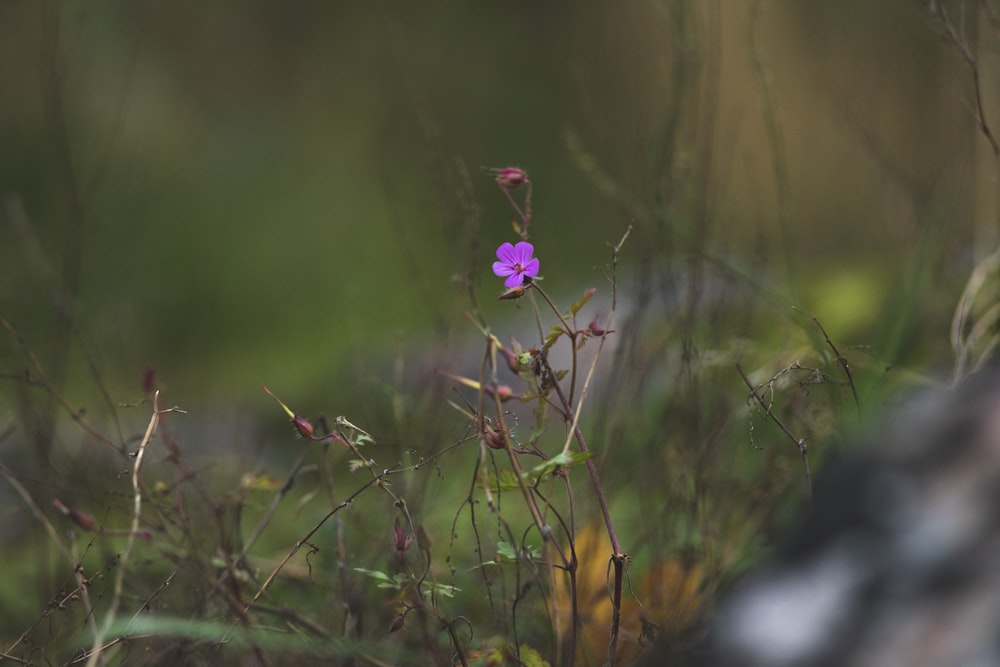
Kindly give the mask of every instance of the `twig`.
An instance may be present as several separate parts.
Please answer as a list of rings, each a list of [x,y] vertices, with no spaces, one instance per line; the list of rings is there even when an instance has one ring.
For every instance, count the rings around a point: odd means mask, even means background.
[[[841,366],[846,376],[848,384],[851,390],[857,413],[860,419],[861,413],[861,405],[857,391],[847,359],[842,355],[829,336],[825,329],[816,316],[810,317],[822,333],[828,346],[831,348],[838,362]]]
[[[259,588],[251,601],[244,609],[244,614],[248,613],[251,607],[265,592],[285,565],[311,538],[332,516],[341,510],[351,506],[353,500],[366,490],[382,481],[391,471],[385,471],[369,480],[346,499],[334,507],[302,538],[295,544],[276,566],[269,576]]]
[[[931,13],[968,66],[972,77],[976,110],[976,120],[979,130],[988,141],[995,159],[1000,161],[1000,146],[987,121],[984,109],[979,68],[977,60],[970,47],[964,33],[964,29],[956,29],[950,18],[946,8],[943,3],[939,7],[936,3],[932,8]]]
[[[92,631],[96,633],[96,624],[93,619],[93,609],[89,596],[89,590],[84,579],[83,571],[78,559],[74,557],[63,543],[56,530],[27,490],[16,478],[12,471],[0,462],[0,473],[22,498],[35,517],[44,527],[53,543],[73,570],[79,593],[83,602],[85,613]],[[12,658],[9,654],[27,637],[31,629],[30,628],[22,633],[20,637],[4,650],[0,655],[5,657]],[[43,616],[37,620],[42,621]]]
[[[114,442],[88,423],[83,417],[80,411],[72,405],[50,379],[43,366],[24,337],[12,323],[0,313],[0,324],[14,337],[33,368],[36,376],[35,381],[46,389],[46,390],[86,432],[99,441],[110,447],[121,454],[125,453],[122,446]]]
[[[770,405],[765,401],[739,364],[737,364],[736,369],[750,390],[750,396],[764,412],[797,447],[803,460],[805,481],[807,497],[811,504],[813,500],[813,493],[810,468],[805,441],[801,438],[797,438],[772,410]]]
[[[133,496],[133,507],[132,528],[127,539],[126,546],[121,555],[115,580],[113,596],[102,628],[95,636],[90,655],[87,662],[87,667],[94,667],[99,664],[103,664],[103,647],[105,639],[112,627],[122,598],[125,571],[139,530],[142,502],[141,480],[140,473],[145,452],[158,424],[161,413],[175,411],[175,407],[161,412],[158,404],[159,392],[157,389],[153,397],[153,412],[143,438],[136,453],[132,474]]]

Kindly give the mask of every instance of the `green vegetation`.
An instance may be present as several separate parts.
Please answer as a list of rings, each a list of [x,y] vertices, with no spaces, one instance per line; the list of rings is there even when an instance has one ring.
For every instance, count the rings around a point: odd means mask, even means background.
[[[997,150],[983,97],[994,88],[976,59],[1000,42],[986,4],[961,18],[982,25],[973,44],[953,3],[831,2],[812,9],[762,0],[735,7],[674,0],[639,7],[474,5],[278,7],[270,6],[12,3],[0,11],[0,125],[4,239],[0,247],[0,534],[0,661],[15,664],[627,665],[656,637],[669,638],[679,653],[697,641],[719,593],[764,555],[805,505],[826,457],[893,403],[921,385],[959,383],[993,357],[998,317]]]

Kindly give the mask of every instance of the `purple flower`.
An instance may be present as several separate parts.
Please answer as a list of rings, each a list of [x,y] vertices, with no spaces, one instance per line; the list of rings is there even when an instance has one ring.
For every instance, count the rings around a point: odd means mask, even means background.
[[[539,274],[539,260],[532,257],[534,249],[532,244],[522,241],[513,246],[510,242],[504,243],[498,248],[496,253],[499,261],[493,263],[493,271],[497,276],[506,277],[505,284],[508,288],[519,286],[524,282],[525,278],[533,278]]]

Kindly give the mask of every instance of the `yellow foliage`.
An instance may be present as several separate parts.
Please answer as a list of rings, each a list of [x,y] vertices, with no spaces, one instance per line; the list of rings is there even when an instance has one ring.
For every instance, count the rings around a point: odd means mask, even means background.
[[[619,665],[630,665],[652,637],[643,635],[643,618],[654,625],[658,636],[675,636],[689,627],[696,619],[701,608],[702,568],[698,565],[687,565],[674,557],[651,563],[642,575],[636,588],[637,573],[627,568],[627,577],[623,585],[621,626],[618,645]],[[601,523],[592,523],[578,533],[576,541],[579,624],[577,635],[577,664],[582,666],[601,665],[606,656],[612,620],[613,568],[609,568],[611,548]],[[560,574],[558,570],[553,588],[552,603],[557,636],[561,645],[565,645],[570,636],[572,617],[569,576]],[[629,591],[629,576],[633,583],[634,598]]]

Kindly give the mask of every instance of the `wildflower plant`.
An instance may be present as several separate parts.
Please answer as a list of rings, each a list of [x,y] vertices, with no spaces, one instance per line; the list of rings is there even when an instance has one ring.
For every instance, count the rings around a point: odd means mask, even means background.
[[[559,645],[558,661],[575,665],[576,633],[580,620],[575,588],[578,561],[573,542],[576,531],[574,468],[584,468],[610,544],[609,567],[613,572],[611,585],[613,613],[608,633],[607,661],[613,665],[616,660],[623,580],[628,557],[620,544],[594,461],[579,421],[606,335],[610,333],[615,304],[615,270],[620,250],[628,236],[630,228],[613,249],[610,273],[613,293],[611,314],[602,325],[596,316],[582,327],[576,319],[597,290],[589,287],[567,310],[560,309],[539,283],[540,261],[530,240],[532,182],[523,170],[514,167],[492,170],[497,185],[516,213],[512,226],[520,240],[501,243],[491,269],[506,289],[497,297],[501,300],[528,300],[535,315],[538,340],[526,349],[513,336],[508,347],[492,332],[476,303],[471,316],[484,339],[485,348],[478,382],[448,372],[444,374],[478,390],[478,403],[473,411],[462,409],[481,445],[477,486],[498,524],[500,537],[494,546],[498,558],[482,565],[524,566],[543,587],[553,591],[569,586],[569,613],[556,612],[554,622]],[[516,437],[503,402],[515,396],[523,403],[533,404],[534,428],[523,441]],[[512,492],[520,499],[529,519],[529,527],[516,528],[497,496]],[[546,452],[542,444],[552,414],[558,419],[562,446]],[[552,348],[564,343],[570,351],[570,368],[554,368],[549,361]],[[590,339],[597,339],[598,350],[585,374],[580,367],[578,353]],[[522,386],[512,388],[499,383],[500,359]],[[520,654],[514,611],[512,651]],[[473,496],[468,501],[470,520],[475,521]],[[524,190],[523,201],[516,201],[514,191]],[[482,553],[488,548],[477,539],[477,550]],[[569,622],[560,626],[559,618],[569,618]],[[546,311],[552,323],[544,324]]]
[[[711,205],[718,156],[707,137],[712,125],[686,121],[702,87],[681,85],[650,168],[651,201],[631,195],[571,131],[565,142],[592,183],[637,225],[637,277],[627,316],[616,322],[618,258],[633,228],[627,227],[609,253],[610,313],[595,310],[593,286],[564,303],[566,268],[533,236],[533,181],[521,167],[487,169],[487,176],[513,212],[509,239],[483,249],[478,226],[472,231],[465,339],[477,345],[478,363],[448,349],[448,361],[429,364],[440,380],[419,399],[436,410],[412,419],[397,451],[386,446],[392,427],[356,417],[308,418],[265,386],[260,401],[288,420],[282,447],[262,455],[253,421],[222,448],[198,442],[214,459],[192,462],[171,425],[193,417],[164,399],[156,371],[143,374],[139,402],[119,404],[82,334],[79,283],[85,226],[84,197],[59,102],[58,77],[46,77],[47,110],[70,202],[64,277],[36,258],[23,267],[45,277],[57,334],[49,360],[12,313],[0,312],[5,352],[0,378],[12,388],[1,431],[0,478],[8,489],[6,523],[27,539],[8,540],[0,658],[26,664],[243,665],[345,664],[570,666],[629,665],[627,653],[655,631],[670,639],[691,626],[733,574],[745,570],[767,538],[771,514],[789,498],[812,498],[812,467],[829,436],[862,419],[867,405],[878,411],[893,388],[924,378],[900,376],[898,355],[917,327],[932,332],[931,321],[916,316],[926,296],[909,274],[886,330],[889,353],[835,343],[819,320],[800,308],[791,236],[784,230],[791,297],[755,264],[747,266],[717,238],[719,210]],[[994,359],[997,347],[999,251],[981,259],[964,290],[950,326],[956,384]],[[932,22],[965,60],[979,97],[975,52],[941,3],[929,3]],[[777,117],[766,103],[782,219],[790,208]],[[533,318],[526,329],[488,318],[476,289],[485,284],[501,310]],[[35,257],[33,224],[15,192],[7,213]],[[68,358],[88,371],[90,399],[65,389]],[[592,400],[595,373],[609,340],[617,342],[600,402]],[[451,222],[479,221],[461,161],[460,210]],[[411,416],[401,369],[391,407],[398,426]],[[931,241],[913,262],[915,277],[939,263]],[[996,135],[980,103],[976,125],[997,156]],[[615,515],[607,498],[621,490],[633,509]],[[272,457],[288,459],[285,474],[268,471]],[[626,595],[644,598],[635,621]],[[620,530],[627,526],[634,573]]]
[[[512,336],[506,346],[491,331],[476,302],[469,314],[486,347],[477,381],[451,369],[437,369],[442,377],[476,393],[475,403],[454,404],[469,425],[466,434],[410,465],[379,466],[371,451],[376,438],[344,417],[337,417],[330,429],[323,419],[315,424],[292,409],[266,387],[262,389],[278,404],[304,445],[285,484],[271,484],[278,491],[237,554],[230,558],[221,579],[239,580],[239,566],[270,522],[294,481],[307,470],[309,452],[321,445],[325,456],[329,447],[349,451],[348,470],[364,477],[346,497],[333,493],[332,472],[326,471],[331,506],[273,567],[245,592],[247,614],[270,596],[272,587],[304,546],[313,554],[319,550],[314,541],[321,528],[373,488],[381,491],[389,502],[384,523],[389,563],[351,562],[351,576],[372,582],[378,590],[389,591],[394,615],[385,632],[395,635],[415,625],[428,648],[439,643],[434,628],[442,628],[448,648],[458,664],[471,664],[478,660],[514,660],[517,664],[548,665],[542,651],[521,639],[524,614],[517,615],[520,599],[491,600],[495,610],[510,618],[499,626],[508,630],[479,641],[464,629],[479,626],[480,618],[453,608],[464,581],[453,563],[469,559],[455,540],[455,527],[466,510],[475,536],[476,561],[489,591],[492,577],[528,578],[538,584],[536,590],[561,593],[537,600],[570,607],[550,613],[557,641],[555,663],[574,665],[580,614],[575,593],[578,558],[573,544],[577,528],[574,469],[586,470],[586,484],[600,509],[611,549],[613,622],[608,630],[607,660],[615,664],[625,566],[629,559],[619,543],[606,499],[579,419],[606,337],[612,333],[610,315],[604,323],[595,316],[583,325],[577,319],[597,290],[589,288],[565,310],[559,309],[540,284],[540,261],[529,238],[531,181],[522,169],[493,169],[496,184],[518,215],[512,227],[519,238],[499,245],[492,269],[505,288],[499,299],[529,302],[535,315],[538,339],[525,348]],[[479,445],[471,490],[455,513],[448,557],[450,582],[439,577],[433,527],[427,528],[412,512],[403,494],[395,490],[391,478],[432,465],[438,466],[454,449],[474,443]],[[522,439],[505,406],[515,401],[533,406],[534,428]],[[494,539],[483,534],[475,508],[483,500],[498,530]],[[552,348],[566,344],[571,358],[570,368],[554,368],[548,359]],[[579,365],[578,351],[593,338],[599,349],[585,373]],[[614,273],[620,249],[629,231],[613,249],[611,270],[614,313]],[[558,427],[560,444],[543,446],[544,434]],[[501,367],[514,374],[513,386],[499,382]],[[317,494],[309,491],[299,505]],[[543,325],[546,311],[552,323]],[[502,500],[510,494],[517,502]]]
[[[329,427],[323,419],[314,423],[291,408],[266,386],[262,390],[277,403],[304,444],[285,483],[262,476],[244,475],[250,485],[275,494],[238,551],[219,562],[222,571],[216,585],[242,585],[243,613],[248,615],[274,595],[273,588],[305,547],[307,561],[320,550],[316,542],[322,527],[332,520],[343,524],[342,514],[370,490],[379,490],[389,503],[379,512],[369,499],[364,505],[383,518],[388,563],[353,562],[340,546],[341,590],[346,590],[350,579],[366,581],[389,594],[394,616],[384,629],[389,634],[417,632],[431,653],[443,638],[456,664],[525,664],[529,665],[576,664],[577,628],[582,626],[576,588],[578,561],[574,543],[578,523],[574,469],[585,473],[585,484],[599,507],[609,542],[613,617],[608,631],[607,660],[616,663],[623,585],[628,557],[621,547],[580,419],[600,353],[611,330],[611,317],[577,321],[597,289],[589,288],[565,310],[559,309],[540,284],[540,261],[529,238],[531,181],[522,169],[508,168],[492,171],[497,185],[517,214],[513,226],[518,238],[497,247],[493,271],[505,287],[498,299],[529,303],[536,318],[537,340],[525,348],[512,336],[506,346],[493,334],[475,301],[469,315],[485,346],[478,381],[453,369],[438,368],[439,375],[475,393],[475,402],[452,403],[469,425],[466,433],[410,465],[380,466],[373,455],[374,435],[341,415]],[[534,608],[556,605],[549,615],[557,641],[554,656],[524,640],[524,618],[538,615],[517,612],[526,592],[509,599],[488,599],[503,620],[496,634],[477,640],[481,618],[458,608],[457,596],[469,582],[454,565],[471,557],[455,539],[457,525],[466,510],[475,540],[473,558],[489,592],[492,579],[529,579],[545,594]],[[441,464],[454,450],[478,443],[472,488],[455,513],[448,549],[448,581],[439,570],[435,526],[425,526],[393,483],[394,477]],[[321,446],[323,482],[329,496],[329,508],[270,569],[248,583],[240,568],[267,527],[271,525],[293,482],[313,467],[306,459]],[[362,477],[349,493],[335,493],[328,452],[331,448],[348,452],[347,470]],[[506,406],[514,402],[532,405],[534,427],[522,438]],[[476,507],[483,500],[498,531],[492,539],[483,531]],[[570,368],[553,368],[549,353],[560,344],[569,348]],[[577,354],[590,340],[597,340],[598,352],[584,373]],[[628,229],[611,254],[612,316],[618,254],[629,233]],[[515,377],[508,385],[499,381],[502,368]],[[299,503],[301,508],[320,492],[308,491]],[[547,432],[559,429],[558,441],[543,438]],[[306,618],[294,620],[317,631]],[[433,661],[452,664],[441,654]],[[237,637],[232,628],[224,636]]]
[[[375,442],[369,434],[341,417],[332,432],[316,427],[267,391],[285,412],[298,435],[306,440],[350,449],[352,471],[366,470],[369,480],[355,495],[376,486],[391,500],[393,518],[386,530],[392,550],[389,567],[353,566],[353,572],[374,581],[377,588],[391,592],[395,616],[386,630],[391,633],[404,632],[414,614],[443,628],[451,651],[460,664],[508,656],[518,664],[547,665],[540,651],[522,639],[525,612],[517,614],[521,593],[512,600],[490,600],[495,611],[510,618],[499,626],[508,630],[479,641],[458,630],[467,625],[475,627],[479,619],[451,609],[462,578],[453,563],[467,559],[455,537],[457,525],[466,511],[474,535],[477,566],[489,591],[492,578],[530,578],[537,590],[552,592],[537,602],[569,607],[549,611],[556,641],[555,663],[574,665],[580,612],[575,590],[579,563],[573,541],[577,531],[575,470],[579,469],[600,511],[608,540],[613,614],[608,632],[607,661],[616,662],[625,567],[629,559],[619,542],[606,498],[580,421],[593,375],[611,326],[615,296],[615,267],[629,229],[613,249],[611,265],[612,311],[604,323],[597,316],[577,322],[596,290],[591,287],[563,311],[540,285],[540,261],[529,238],[531,181],[521,168],[492,169],[496,184],[515,210],[514,230],[519,238],[498,246],[492,274],[504,281],[499,300],[528,302],[536,318],[537,340],[526,348],[512,336],[507,346],[493,333],[475,301],[469,315],[485,346],[478,381],[452,369],[438,369],[439,375],[476,393],[475,402],[452,403],[468,423],[468,433],[412,466],[379,467],[363,446]],[[442,460],[451,450],[469,443],[479,444],[471,490],[454,515],[448,559],[451,582],[436,579],[432,531],[412,516],[404,497],[393,490],[390,478]],[[533,406],[534,428],[522,439],[506,406],[514,401]],[[476,508],[483,500],[498,531],[492,539],[483,532]],[[569,349],[570,368],[554,368],[549,361],[551,350],[562,343]],[[581,369],[578,352],[591,340],[597,340],[598,351],[587,370]],[[296,551],[293,547],[252,598],[257,600]],[[346,506],[341,501],[298,543],[307,545],[322,524]],[[514,386],[499,382],[502,368],[514,376]],[[545,434],[557,429],[561,433],[555,445]],[[437,642],[429,636],[425,646]],[[546,312],[552,324],[544,325]]]

